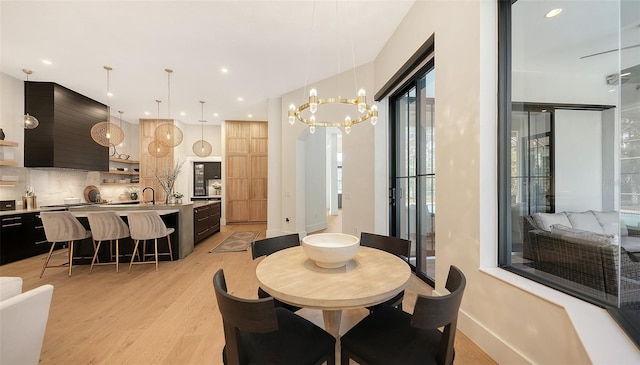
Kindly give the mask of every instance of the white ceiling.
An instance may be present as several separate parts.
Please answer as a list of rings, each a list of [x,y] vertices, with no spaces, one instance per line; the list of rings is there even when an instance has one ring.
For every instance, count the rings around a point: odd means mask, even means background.
[[[167,68],[173,69],[171,76],[171,117],[186,123],[197,123],[201,118],[200,100],[204,100],[204,119],[213,125],[225,120],[266,120],[268,99],[360,65],[373,61],[413,4],[415,0],[382,0],[214,1],[2,1],[0,5],[0,71],[22,80],[27,79],[22,69],[32,69],[31,81],[48,81],[57,83],[110,106],[114,116],[121,109],[125,121],[135,122],[140,118],[155,118],[158,114],[156,99],[161,100],[160,118],[169,117]],[[114,68],[110,73],[110,88],[113,95],[108,101],[105,65]],[[50,66],[41,62],[46,59],[51,61]],[[230,70],[225,74],[220,71],[224,67]]]

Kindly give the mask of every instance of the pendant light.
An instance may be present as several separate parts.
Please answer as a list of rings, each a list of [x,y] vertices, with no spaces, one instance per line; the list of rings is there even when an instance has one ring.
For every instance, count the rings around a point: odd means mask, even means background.
[[[175,125],[173,121],[172,121],[158,125],[154,132],[155,140],[159,143],[168,147],[176,147],[181,143],[183,139],[183,135],[182,131],[179,127]],[[168,68],[164,70],[167,72],[168,82],[168,119],[171,119],[171,86],[170,77],[173,70]]]
[[[157,139],[152,140],[147,147],[148,152],[153,156],[161,158],[167,156],[169,152],[169,147],[163,144],[159,143]],[[161,100],[156,100],[158,112],[158,116],[156,122],[158,122],[160,118],[160,106]]]
[[[103,66],[107,74],[107,121],[96,123],[91,129],[91,136],[94,141],[100,145],[105,147],[109,147],[112,145],[119,145],[124,139],[124,131],[117,125],[110,122],[110,98],[111,98],[109,73],[113,69],[108,66]]]
[[[27,112],[26,112],[23,119],[23,123],[24,129],[34,129],[38,127],[39,123],[38,119],[32,116]],[[32,71],[28,69],[24,69],[22,70],[26,75],[26,80],[28,83],[29,79],[29,75],[32,74]],[[25,89],[25,110],[29,106],[28,101],[28,91],[27,93]]]
[[[204,134],[203,129],[206,122],[204,119],[204,114],[203,109],[205,101],[200,101],[201,105],[201,120],[198,121],[201,123],[201,140],[196,141],[193,145],[192,149],[195,154],[200,157],[205,157],[210,155],[212,151],[212,147],[210,143],[204,140]]]

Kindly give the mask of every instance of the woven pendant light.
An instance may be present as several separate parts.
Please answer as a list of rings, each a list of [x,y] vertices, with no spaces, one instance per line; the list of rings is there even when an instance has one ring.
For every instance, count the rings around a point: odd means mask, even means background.
[[[181,129],[172,122],[169,122],[158,125],[154,132],[155,140],[159,143],[164,145],[168,147],[176,147],[182,142],[183,138],[183,133]],[[168,82],[168,119],[171,119],[171,90],[170,75],[174,71],[168,68],[164,70],[167,72]]]
[[[169,147],[163,144],[159,143],[157,139],[152,140],[147,147],[148,152],[153,156],[159,158],[167,156],[169,152]],[[156,100],[158,111],[158,115],[157,122],[160,118],[160,105],[161,101],[160,100]]]
[[[203,114],[204,101],[200,101],[201,105],[201,120],[198,121],[201,123],[201,140],[196,141],[193,145],[192,149],[195,154],[200,157],[205,157],[210,155],[212,151],[212,147],[210,143],[204,140],[204,132],[203,134],[204,123],[206,123],[206,120],[204,120]]]
[[[107,121],[96,123],[91,129],[91,136],[94,141],[100,145],[105,147],[109,147],[112,145],[119,145],[124,139],[124,131],[117,125],[110,122],[110,99],[111,95],[109,85],[109,72],[113,69],[108,66],[103,66],[107,73],[107,95],[108,99],[107,106]]]

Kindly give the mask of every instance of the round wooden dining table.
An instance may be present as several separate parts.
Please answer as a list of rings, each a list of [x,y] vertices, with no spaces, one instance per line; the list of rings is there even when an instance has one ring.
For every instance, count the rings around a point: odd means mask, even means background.
[[[306,255],[301,245],[276,252],[266,257],[257,265],[256,275],[261,287],[273,297],[292,305],[323,310],[324,329],[338,339],[342,314],[342,310],[347,309],[366,307],[381,303],[393,297],[405,289],[410,280],[411,270],[407,262],[394,255],[378,249],[360,246],[357,255],[343,267],[330,269],[319,267]]]

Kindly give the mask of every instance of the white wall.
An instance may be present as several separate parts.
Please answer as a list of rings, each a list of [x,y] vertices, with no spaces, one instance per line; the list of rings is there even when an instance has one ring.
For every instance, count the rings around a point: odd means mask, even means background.
[[[602,183],[603,179],[602,168],[602,111],[556,110],[554,131],[555,143],[555,195],[556,211],[571,211],[602,210]]]
[[[326,198],[327,184],[326,163],[327,159],[326,142],[326,128],[318,128],[314,134],[308,134],[304,140],[305,150],[305,196],[305,232],[313,232],[327,228],[326,209]]]
[[[331,78],[312,83],[303,88],[289,92],[281,97],[282,123],[281,163],[282,169],[282,220],[289,217],[290,223],[283,222],[282,232],[296,232],[306,236],[306,198],[307,186],[310,182],[305,179],[307,152],[305,145],[306,136],[309,132],[305,124],[297,122],[292,126],[286,122],[289,104],[299,105],[308,101],[302,95],[308,95],[308,89],[317,88],[319,99],[339,96],[346,97],[347,92],[353,95],[348,98],[355,98],[360,87],[368,91],[368,103],[372,102],[374,92],[373,83],[373,63],[356,68],[357,78],[361,83],[357,89],[353,83],[354,77],[353,71],[348,71]],[[376,128],[384,128],[385,118],[381,117],[378,125],[374,126],[367,122],[353,126],[350,134],[343,133],[342,143],[343,161],[343,187],[342,224],[344,233],[358,234],[362,231],[375,232],[375,213],[372,204],[375,200],[374,194],[375,178],[375,164],[383,162],[373,159],[376,145],[374,134]],[[332,105],[327,105],[326,119],[343,120],[345,115],[345,108],[330,109]],[[280,197],[270,195],[269,199]],[[326,208],[323,195],[323,209]],[[324,169],[324,162],[319,168]]]

